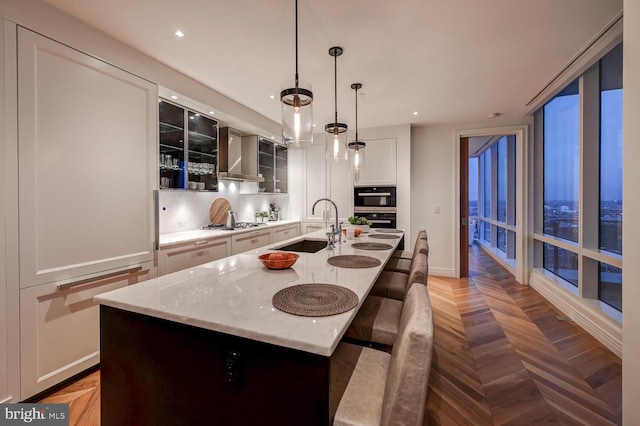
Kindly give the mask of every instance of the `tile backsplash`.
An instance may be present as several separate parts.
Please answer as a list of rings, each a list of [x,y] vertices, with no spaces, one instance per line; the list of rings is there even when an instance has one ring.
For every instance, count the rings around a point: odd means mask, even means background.
[[[233,210],[237,212],[238,220],[244,222],[255,221],[255,211],[269,211],[269,203],[275,203],[280,209],[280,219],[287,219],[289,194],[263,194],[257,193],[243,194],[239,182],[227,181],[219,183],[219,192],[205,192],[178,190],[159,190],[158,204],[159,230],[160,234],[165,234],[199,229],[209,224],[209,208],[213,200],[220,197],[227,198]]]

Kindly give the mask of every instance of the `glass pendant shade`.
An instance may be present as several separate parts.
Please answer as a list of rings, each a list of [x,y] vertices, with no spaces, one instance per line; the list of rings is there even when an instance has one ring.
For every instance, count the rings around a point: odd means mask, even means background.
[[[312,104],[313,96],[310,84],[302,81],[298,81],[297,87],[295,81],[284,82],[281,94],[282,116],[282,140],[285,145],[293,147],[302,147],[311,145],[313,142],[313,111]]]
[[[337,45],[328,50],[328,54],[334,58],[334,98],[335,108],[333,121],[325,125],[326,139],[326,157],[327,161],[339,162],[348,160],[347,134],[348,126],[343,121],[338,119],[337,104],[337,57],[342,55],[343,49]]]
[[[348,144],[349,150],[350,164],[350,168],[357,174],[364,167],[365,163],[365,151],[366,144],[362,141],[353,141]]]
[[[358,136],[358,90],[363,87],[361,83],[352,83],[351,88],[355,90],[355,140],[347,144],[348,148],[350,160],[350,167],[354,172],[354,176],[355,182],[358,182],[360,171],[364,168],[365,160],[365,149],[366,145],[365,142],[360,140]]]
[[[347,124],[338,122],[328,124],[325,126],[326,136],[326,159],[329,161],[348,161],[347,134]]]

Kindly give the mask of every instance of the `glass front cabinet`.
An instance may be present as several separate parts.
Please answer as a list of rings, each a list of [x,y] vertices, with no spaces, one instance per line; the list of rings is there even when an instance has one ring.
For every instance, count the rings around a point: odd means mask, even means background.
[[[202,113],[177,105],[163,99],[159,99],[159,163],[160,189],[181,189],[217,191],[217,180],[216,176],[218,161],[218,122]]]
[[[257,152],[257,173],[264,178],[264,182],[259,182],[259,191],[269,193],[288,193],[288,159],[287,148],[266,138],[258,136],[247,136],[242,138],[243,148],[243,152]],[[255,158],[253,153],[249,158]]]

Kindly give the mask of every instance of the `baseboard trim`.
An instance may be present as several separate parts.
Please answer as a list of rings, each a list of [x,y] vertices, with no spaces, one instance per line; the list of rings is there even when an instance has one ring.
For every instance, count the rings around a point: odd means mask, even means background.
[[[541,272],[535,270],[531,273],[530,282],[530,286],[534,289],[553,305],[619,357],[622,358],[622,325],[598,309],[587,301],[581,299],[575,295],[568,291]]]
[[[455,273],[454,269],[443,268],[429,267],[428,271],[429,275],[445,277],[455,277]]]

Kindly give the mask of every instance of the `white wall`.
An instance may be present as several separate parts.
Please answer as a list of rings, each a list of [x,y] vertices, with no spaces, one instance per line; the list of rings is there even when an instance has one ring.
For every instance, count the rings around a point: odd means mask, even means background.
[[[623,423],[627,425],[638,424],[640,417],[640,405],[637,400],[640,392],[640,313],[636,306],[640,303],[640,286],[637,281],[640,276],[640,263],[638,259],[640,248],[640,196],[637,185],[640,180],[640,168],[637,164],[640,160],[640,145],[637,140],[640,133],[640,53],[640,3],[636,0],[624,0],[624,50],[623,83],[624,93],[623,192],[623,214],[625,218],[623,229]]]
[[[458,223],[455,219],[455,152],[456,127],[452,126],[432,126],[427,127],[413,127],[411,134],[411,179],[414,187],[411,194],[412,202],[411,215],[412,227],[426,229],[429,241],[429,273],[433,275],[448,276],[454,276],[455,270],[455,227]],[[440,208],[440,214],[434,212],[436,208]]]

